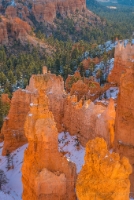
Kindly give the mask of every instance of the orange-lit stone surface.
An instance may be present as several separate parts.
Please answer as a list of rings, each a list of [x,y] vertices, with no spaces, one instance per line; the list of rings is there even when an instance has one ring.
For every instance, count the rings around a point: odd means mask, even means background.
[[[77,196],[79,200],[104,200],[102,199],[109,200],[129,200],[130,185],[129,176],[132,171],[131,165],[129,163],[128,159],[124,157],[120,158],[119,154],[113,153],[109,153],[106,143],[103,138],[97,138],[89,141],[86,146],[85,161],[85,163],[81,170],[77,180],[76,186],[76,190]]]
[[[30,200],[28,199],[37,200],[37,199],[44,200],[51,200],[49,199],[58,200],[60,199],[65,200],[76,200],[75,192],[75,188],[76,170],[75,164],[68,162],[66,158],[58,151],[58,133],[54,119],[53,114],[49,111],[48,106],[48,98],[45,96],[44,91],[40,91],[34,101],[34,105],[31,107],[30,111],[27,116],[25,124],[25,134],[28,140],[28,147],[25,152],[24,158],[24,162],[22,168],[23,195],[23,200]]]

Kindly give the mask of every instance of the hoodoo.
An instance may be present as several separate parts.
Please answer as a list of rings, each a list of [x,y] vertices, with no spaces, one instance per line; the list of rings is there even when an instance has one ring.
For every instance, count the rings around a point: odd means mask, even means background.
[[[95,200],[93,199],[100,200],[106,199],[119,200],[129,200],[130,183],[129,179],[129,175],[132,171],[131,165],[129,163],[128,159],[124,157],[121,159],[118,154],[114,153],[109,153],[106,143],[103,138],[97,138],[89,141],[86,146],[85,161],[85,163],[78,177],[76,185],[76,190],[77,196],[79,200]]]
[[[130,175],[131,185],[131,196],[134,196],[134,109],[133,105],[134,99],[134,68],[129,66],[128,65],[126,74],[122,75],[120,82],[120,90],[117,105],[117,111],[115,123],[115,148],[118,153],[120,153],[121,156],[126,156],[128,159],[129,157],[130,162],[133,167],[133,172],[131,176]]]
[[[45,91],[40,91],[36,98],[34,99],[33,104],[31,108],[29,113],[28,113],[25,125],[25,134],[28,140],[28,147],[25,152],[23,165],[22,170],[22,179],[24,191],[23,192],[23,200],[30,200],[28,199],[37,200],[39,199],[44,200],[48,200],[52,199],[57,200],[61,199],[64,200],[75,200],[76,198],[75,193],[75,189],[76,169],[75,165],[67,160],[58,150],[58,132],[54,121],[53,114],[49,111],[48,106],[48,99],[44,92]]]
[[[4,155],[6,155],[7,151],[11,152],[15,150],[19,147],[23,145],[27,142],[27,140],[24,134],[24,124],[28,110],[29,112],[30,103],[32,100],[32,96],[34,96],[34,94],[32,94],[29,92],[28,91],[20,89],[15,92],[14,93],[11,101],[9,113],[7,117],[5,118],[3,126],[0,134],[4,136],[4,147],[2,153]]]

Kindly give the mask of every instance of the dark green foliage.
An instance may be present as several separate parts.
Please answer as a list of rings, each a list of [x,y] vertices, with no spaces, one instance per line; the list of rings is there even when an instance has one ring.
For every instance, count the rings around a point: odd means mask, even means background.
[[[102,39],[105,41],[116,37],[117,35],[119,39],[122,39],[131,38],[133,33],[134,27],[134,22],[133,24],[134,18],[134,7],[132,7],[122,6],[118,4],[116,4],[112,5],[117,7],[117,9],[116,10],[110,9],[106,7],[107,3],[105,4],[101,4],[99,3],[95,0],[87,0],[87,7],[95,13],[100,16],[102,20],[107,20],[106,26],[104,27],[103,32],[101,35],[101,39]],[[118,2],[124,4],[124,2],[127,6],[130,2],[129,0],[118,0]],[[133,0],[131,2],[134,6],[134,2]],[[110,4],[111,6],[111,3]]]
[[[1,97],[0,100],[0,129],[1,129],[3,122],[5,116],[6,118],[6,116],[8,113],[10,105],[8,103],[4,103],[1,101]]]

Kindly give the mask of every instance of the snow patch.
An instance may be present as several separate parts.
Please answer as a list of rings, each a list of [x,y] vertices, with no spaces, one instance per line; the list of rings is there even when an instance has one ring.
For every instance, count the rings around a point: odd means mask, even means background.
[[[78,140],[77,137],[78,136],[72,136],[67,132],[61,132],[58,137],[59,147],[59,151],[62,152],[66,152],[65,156],[66,156],[68,161],[71,161],[76,164],[77,172],[78,173],[79,173],[82,167],[82,166],[84,163],[85,148],[80,145]]]
[[[24,152],[28,145],[26,144],[21,147],[17,149],[13,152],[12,151],[11,156],[13,156],[13,161],[14,169],[7,170],[6,165],[7,167],[7,161],[6,156],[2,156],[2,151],[3,143],[0,143],[1,148],[0,149],[0,169],[4,171],[6,176],[8,180],[8,182],[7,184],[3,186],[3,192],[0,192],[0,200],[22,200],[22,182],[21,178],[22,174],[21,173],[21,169],[23,161]]]

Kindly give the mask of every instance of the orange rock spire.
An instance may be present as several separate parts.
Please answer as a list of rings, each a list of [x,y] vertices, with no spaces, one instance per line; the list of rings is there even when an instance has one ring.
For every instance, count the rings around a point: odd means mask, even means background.
[[[23,200],[28,200],[30,199],[35,200],[39,199],[44,200],[51,200],[49,199],[58,200],[60,199],[65,200],[74,200],[76,199],[74,187],[75,183],[76,170],[75,165],[67,161],[58,150],[58,134],[52,113],[48,110],[48,99],[45,95],[43,91],[40,91],[39,95],[35,99],[26,120],[25,127],[25,134],[28,140],[28,144],[29,144],[24,156],[24,161],[22,169],[22,179],[24,191],[23,192]]]
[[[119,155],[115,153],[110,153],[108,152],[106,142],[103,140],[105,139],[97,138],[96,139],[89,141],[86,146],[85,161],[85,163],[78,177],[76,185],[76,190],[77,196],[79,200],[105,200],[129,200],[130,183],[129,179],[129,175],[132,171],[131,165],[129,163],[128,159],[124,157],[120,159]]]

